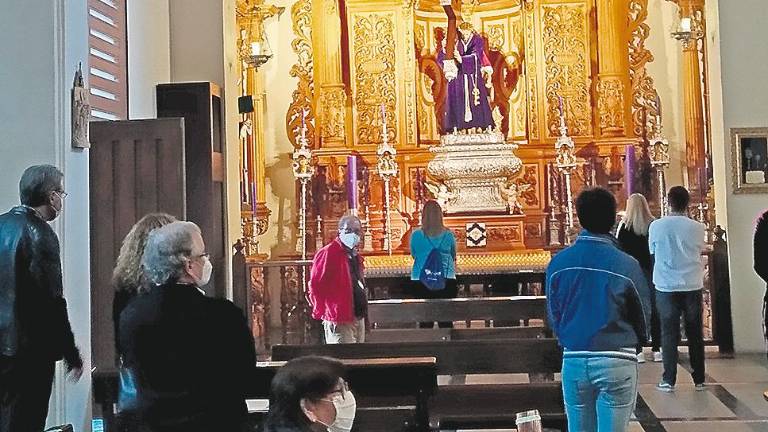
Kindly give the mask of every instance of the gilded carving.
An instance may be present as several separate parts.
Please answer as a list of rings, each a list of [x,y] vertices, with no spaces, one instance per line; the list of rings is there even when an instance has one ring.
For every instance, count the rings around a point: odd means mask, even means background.
[[[289,73],[293,77],[298,78],[297,88],[292,95],[292,101],[286,114],[286,130],[289,140],[294,147],[298,147],[297,138],[300,134],[302,119],[302,113],[307,109],[306,124],[306,135],[309,142],[314,144],[314,124],[315,110],[313,105],[314,97],[312,34],[311,0],[299,0],[292,6],[291,13],[295,37],[292,43],[292,47],[297,56],[297,63],[293,65]]]
[[[621,133],[624,129],[623,111],[624,103],[624,85],[619,77],[602,77],[596,87],[598,99],[599,126],[602,134],[607,135]]]
[[[522,242],[521,228],[518,224],[513,226],[502,227],[492,228],[488,229],[488,236],[490,241],[497,242]]]
[[[345,136],[345,125],[346,95],[343,84],[335,86],[323,86],[321,90],[320,103],[320,108],[322,115],[321,135],[324,139],[333,138],[339,138],[343,140]]]
[[[654,131],[660,110],[657,104],[657,94],[653,79],[647,72],[646,65],[654,60],[652,53],[644,46],[650,34],[650,28],[646,21],[648,14],[648,0],[629,0],[629,55],[630,77],[632,88],[632,113],[634,134],[641,137],[646,127]]]
[[[393,14],[354,14],[353,34],[354,76],[355,82],[357,117],[357,137],[359,142],[369,144],[381,142],[381,122],[380,105],[384,105],[387,118],[389,142],[396,142],[398,126],[396,91],[397,86],[395,63],[396,57]]]
[[[542,6],[543,18],[543,50],[545,54],[546,95],[548,101],[547,120],[549,135],[556,138],[559,134],[559,117],[557,100],[559,95],[563,97],[567,120],[571,136],[588,136],[592,134],[590,95],[590,61],[588,45],[588,34],[586,24],[586,7],[583,3],[571,5]]]
[[[500,51],[504,50],[505,33],[505,29],[504,25],[499,24],[495,24],[487,27],[486,34],[488,41],[488,49]]]
[[[249,278],[250,282],[250,312],[251,328],[253,337],[259,347],[263,349],[266,345],[268,335],[267,331],[269,310],[270,303],[268,291],[266,287],[263,267],[257,266],[252,266],[250,270]]]
[[[527,92],[528,126],[528,135],[530,139],[535,140],[539,138],[538,92],[538,85],[537,76],[538,72],[536,56],[536,40],[537,42],[535,23],[536,17],[532,2],[525,4],[524,18],[525,22],[525,40],[526,50],[525,60],[527,64],[526,72],[527,82]]]
[[[539,205],[538,190],[538,165],[525,165],[521,174],[513,181],[521,191],[519,197],[522,198],[525,205],[532,207]]]

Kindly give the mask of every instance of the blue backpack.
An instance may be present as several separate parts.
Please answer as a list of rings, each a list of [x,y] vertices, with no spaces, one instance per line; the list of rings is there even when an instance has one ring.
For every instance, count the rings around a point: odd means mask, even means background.
[[[425,234],[425,237],[432,247],[432,249],[429,254],[421,271],[419,279],[426,288],[430,291],[437,291],[445,289],[445,279],[443,260],[442,255],[440,251]],[[444,241],[444,237],[440,244]]]

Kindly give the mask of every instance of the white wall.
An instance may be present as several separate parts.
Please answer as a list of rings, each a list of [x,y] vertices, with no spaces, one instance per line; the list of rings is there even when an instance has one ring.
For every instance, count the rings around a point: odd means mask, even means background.
[[[768,49],[765,44],[768,39],[768,3],[764,0],[740,0],[736,1],[722,1],[719,12],[724,130],[722,132],[723,142],[726,149],[723,153],[726,168],[731,166],[729,129],[735,127],[768,127],[768,87],[765,83],[768,72]],[[752,268],[752,238],[755,219],[768,207],[768,196],[764,194],[733,195],[731,179],[727,177],[727,230],[729,238],[732,305],[736,351],[764,351],[765,345],[762,334],[761,319],[762,299],[766,284],[757,277]]]
[[[0,71],[0,92],[4,100],[0,105],[0,179],[0,212],[18,203],[18,181],[23,170],[29,165],[47,163],[58,165],[65,174],[65,188],[69,193],[63,215],[53,226],[61,238],[65,296],[69,304],[69,313],[76,339],[85,361],[83,378],[76,384],[63,380],[59,368],[52,399],[49,424],[73,423],[77,431],[90,431],[90,321],[89,266],[89,257],[88,150],[72,150],[70,146],[70,126],[69,91],[78,62],[83,62],[83,70],[87,71],[87,13],[85,1],[56,0],[52,1],[5,2],[0,17]]]
[[[168,0],[129,0],[127,4],[128,42],[128,63],[129,119],[156,118],[156,98],[155,85],[162,83],[171,82],[170,48],[170,9]]]

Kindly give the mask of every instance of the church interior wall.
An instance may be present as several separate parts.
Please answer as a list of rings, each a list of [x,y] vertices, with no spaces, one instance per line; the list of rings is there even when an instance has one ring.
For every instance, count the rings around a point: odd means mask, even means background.
[[[155,85],[171,81],[170,44],[170,7],[169,0],[132,0],[127,3],[128,48],[129,106],[129,119],[136,119],[155,118],[157,114]]]
[[[671,29],[675,26],[678,9],[677,5],[665,0],[649,0],[647,23],[650,27],[650,33],[646,43],[655,60],[647,64],[648,73],[652,76],[661,101],[663,115],[662,119],[664,136],[670,141],[670,165],[666,172],[666,180],[668,185],[679,185],[684,184],[685,139],[684,130],[681,65],[680,60],[682,50],[679,42],[670,36]]]
[[[724,129],[721,133],[726,150],[724,154],[725,166],[730,167],[732,162],[730,156],[730,128],[741,127],[768,127],[768,89],[765,85],[765,79],[768,74],[768,49],[764,46],[768,36],[768,29],[764,24],[768,19],[768,9],[764,0],[722,1],[719,14]],[[736,349],[740,351],[764,351],[765,345],[762,333],[761,310],[765,286],[752,269],[752,237],[756,218],[768,207],[768,200],[765,195],[746,194],[734,195],[729,170],[726,174],[728,223],[727,230],[729,236],[732,308]]]
[[[295,181],[291,169],[291,158],[293,147],[286,134],[285,116],[292,99],[292,94],[298,80],[289,74],[291,68],[297,60],[291,45],[294,36],[290,11],[293,1],[287,0],[280,0],[271,3],[277,6],[287,8],[281,17],[268,20],[265,24],[265,30],[275,56],[258,70],[263,73],[266,93],[264,130],[265,134],[266,180],[266,203],[271,212],[268,231],[260,239],[260,251],[276,258],[283,254],[295,252],[296,238],[295,228],[297,202],[295,192]],[[272,272],[269,285],[271,288],[271,319],[274,324],[279,324],[280,298],[279,293],[280,279],[276,272]]]
[[[57,369],[48,424],[72,423],[78,431],[90,431],[90,376],[90,295],[89,272],[89,245],[88,150],[72,150],[70,142],[70,91],[74,74],[80,61],[87,66],[87,11],[85,3],[58,0],[49,2],[6,2],[0,15],[0,57],[6,60],[0,62],[0,86],[5,102],[0,105],[0,153],[0,209],[3,213],[19,202],[18,183],[23,170],[29,165],[46,163],[56,165],[65,173],[64,186],[69,194],[62,216],[52,225],[61,239],[64,283],[64,293],[68,302],[70,318],[77,343],[85,361],[83,377],[78,383],[72,383],[64,378],[62,365]]]

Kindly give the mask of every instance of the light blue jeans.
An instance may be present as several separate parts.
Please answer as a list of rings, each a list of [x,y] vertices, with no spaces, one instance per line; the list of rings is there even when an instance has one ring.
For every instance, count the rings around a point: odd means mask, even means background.
[[[638,370],[636,361],[609,357],[567,357],[563,359],[562,373],[563,391],[569,432],[618,432],[625,431],[636,403]]]

